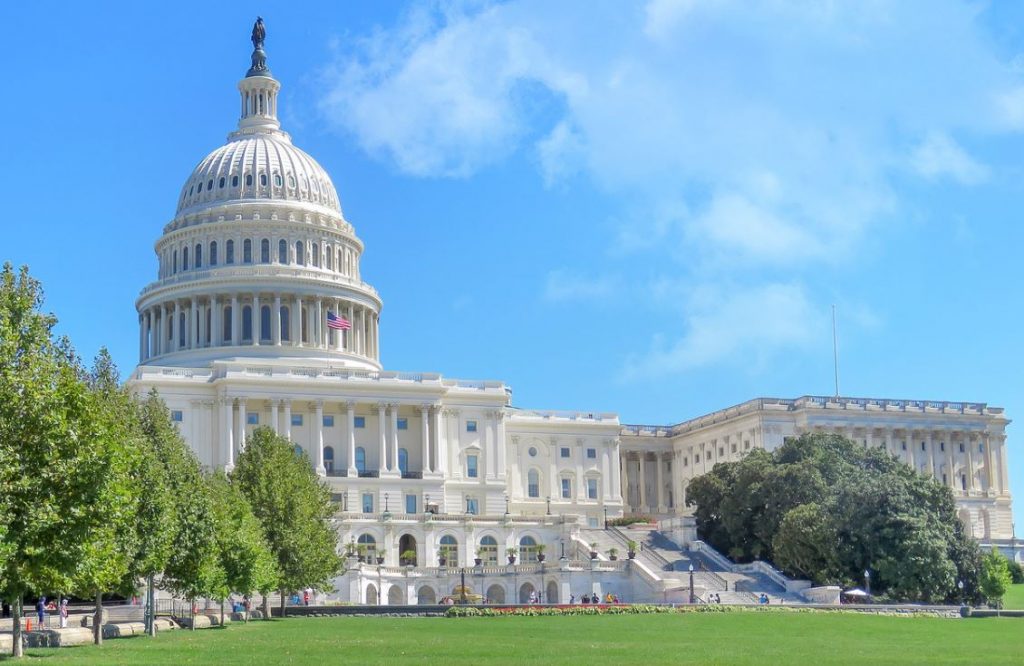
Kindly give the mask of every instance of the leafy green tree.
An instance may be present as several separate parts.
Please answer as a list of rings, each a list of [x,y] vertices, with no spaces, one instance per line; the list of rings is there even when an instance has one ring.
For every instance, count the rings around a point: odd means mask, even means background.
[[[1011,574],[1012,584],[1020,584],[1024,583],[1024,570],[1019,563],[1008,559],[1008,563],[1010,574]]]
[[[236,484],[232,483],[222,472],[217,472],[208,477],[214,509],[219,557],[223,578],[220,590],[225,594],[235,592],[248,596],[259,590],[272,590],[277,584],[277,563],[270,551],[260,523],[253,513],[248,501]],[[218,596],[222,603],[224,596]]]
[[[687,504],[694,505],[699,534],[713,546],[739,560],[767,558],[792,575],[808,577],[821,584],[851,585],[863,581],[863,571],[871,571],[873,590],[903,599],[928,601],[957,599],[957,581],[964,582],[964,594],[970,597],[977,588],[977,557],[957,518],[955,502],[949,488],[919,474],[883,449],[863,447],[837,435],[816,433],[793,438],[771,454],[757,449],[739,461],[716,464],[712,470],[689,483]]]
[[[983,595],[988,600],[989,604],[998,608],[1002,608],[1002,600],[1012,581],[1007,559],[997,548],[993,549],[982,557],[980,580],[980,588]]]
[[[244,494],[261,524],[271,551],[276,559],[281,597],[281,615],[285,613],[286,592],[309,587],[325,589],[342,568],[343,560],[336,552],[337,535],[330,522],[335,510],[330,500],[329,490],[314,472],[307,456],[296,452],[291,443],[268,428],[257,428],[239,457],[232,478]]]
[[[167,489],[173,507],[174,527],[169,556],[164,567],[160,583],[161,587],[192,601],[210,591],[216,577],[217,557],[215,527],[212,500],[198,460],[186,444],[172,421],[167,407],[155,393],[151,393],[141,406],[143,431],[166,474]]]
[[[0,565],[0,596],[11,604],[14,617],[13,655],[22,656],[21,628],[22,600],[28,591],[69,590],[78,564],[87,558],[91,535],[96,523],[96,507],[102,506],[105,495],[106,460],[91,437],[91,411],[94,405],[69,342],[53,338],[54,315],[41,313],[42,289],[24,267],[17,273],[9,263],[0,270],[0,463],[0,532],[4,533]]]
[[[107,350],[102,348],[87,379],[91,405],[87,418],[82,420],[83,433],[92,444],[92,453],[106,471],[95,491],[94,501],[80,509],[93,517],[93,523],[83,543],[83,555],[74,574],[73,588],[78,594],[95,599],[94,642],[102,645],[102,595],[124,582],[136,551],[135,519],[140,497],[144,491],[139,479],[141,434],[133,397],[120,383],[118,371]]]

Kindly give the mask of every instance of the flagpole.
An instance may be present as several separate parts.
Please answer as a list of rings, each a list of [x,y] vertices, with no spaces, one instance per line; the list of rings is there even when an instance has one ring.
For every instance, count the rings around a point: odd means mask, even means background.
[[[834,360],[835,398],[839,398],[840,394],[839,387],[839,375],[838,352],[837,336],[836,317],[836,307],[833,303],[832,308],[833,340]]]

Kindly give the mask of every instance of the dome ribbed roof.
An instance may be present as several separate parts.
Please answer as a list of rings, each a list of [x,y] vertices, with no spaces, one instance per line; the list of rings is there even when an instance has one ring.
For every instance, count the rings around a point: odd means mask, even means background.
[[[323,206],[340,215],[341,211],[335,188],[325,170],[309,155],[292,144],[286,133],[277,131],[272,133],[234,134],[229,142],[211,152],[195,168],[183,187],[177,210],[178,214],[192,207],[214,205],[243,200],[274,200],[293,201]]]

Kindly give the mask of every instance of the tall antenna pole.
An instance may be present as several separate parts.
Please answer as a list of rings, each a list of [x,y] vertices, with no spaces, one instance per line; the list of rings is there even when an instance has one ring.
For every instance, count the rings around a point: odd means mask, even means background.
[[[835,397],[838,398],[840,397],[839,382],[838,345],[837,340],[836,313],[836,307],[833,303],[832,308],[833,338],[834,358]]]

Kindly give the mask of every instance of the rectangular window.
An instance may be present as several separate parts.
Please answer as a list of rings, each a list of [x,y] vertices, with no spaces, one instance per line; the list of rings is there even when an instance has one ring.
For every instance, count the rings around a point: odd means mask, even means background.
[[[468,497],[466,499],[466,513],[470,515],[479,515],[479,507],[478,498]]]
[[[901,447],[903,451],[906,451],[907,449],[907,444],[904,440],[903,442]]]
[[[967,486],[966,475],[962,475],[961,478],[961,486],[963,491],[967,491]]]
[[[183,412],[180,410],[171,410],[171,420],[174,422],[183,422]]]
[[[671,473],[672,469],[672,462],[670,459],[666,464],[668,473]]]
[[[474,420],[468,420],[466,423],[466,432],[477,432],[477,422]]]
[[[334,427],[334,415],[323,415],[323,427],[327,427],[330,428]]]
[[[365,416],[354,416],[354,428],[365,428]]]
[[[750,442],[749,440],[745,440],[744,445],[744,450],[749,450],[750,448]]]
[[[466,459],[467,461],[467,477],[472,478],[478,478],[478,456],[474,455],[468,455]]]
[[[724,455],[724,447],[719,447],[718,453],[719,457],[725,456]]]
[[[694,460],[695,464],[699,464],[700,462],[700,454],[695,454],[694,456]]]
[[[736,453],[737,451],[737,447],[736,443],[732,443],[731,446],[731,451],[732,453]]]
[[[984,447],[983,443],[980,443],[978,447],[979,454],[984,452]]]
[[[925,442],[921,442],[921,449],[922,451],[926,451],[926,444]]]
[[[259,413],[248,413],[246,416],[246,423],[249,425],[259,425]]]
[[[593,478],[589,478],[587,481],[587,493],[588,499],[594,500],[598,499],[597,483],[597,479]]]
[[[374,498],[372,493],[364,493],[362,496],[362,513],[373,513],[374,509]]]
[[[944,452],[945,451],[944,442],[940,442],[940,451]]]
[[[596,459],[596,449],[594,448],[588,448],[586,451],[586,457],[589,459]]]
[[[397,430],[408,430],[408,423],[407,418],[397,418]]]
[[[405,512],[408,514],[413,514],[417,513],[417,496],[409,494],[405,496]]]
[[[689,461],[688,457],[684,457],[684,466],[688,466],[689,465]]]
[[[561,447],[560,450],[560,457],[563,458],[569,458],[570,456],[570,448],[566,447]]]
[[[959,451],[960,453],[964,453],[965,448],[963,443],[960,443],[959,446]]]
[[[571,479],[567,478],[561,478],[561,494],[562,498],[567,499],[571,499]]]
[[[303,426],[303,414],[291,414],[291,426]]]

